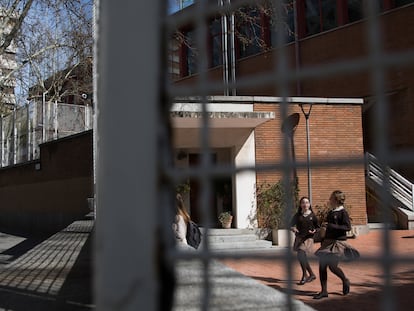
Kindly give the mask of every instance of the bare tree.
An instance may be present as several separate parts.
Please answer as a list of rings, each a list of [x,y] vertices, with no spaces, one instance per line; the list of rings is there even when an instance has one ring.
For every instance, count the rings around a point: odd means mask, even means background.
[[[14,90],[16,91],[16,105],[22,105],[30,98],[38,97],[42,100],[59,101],[70,95],[81,98],[82,93],[87,94],[91,92],[92,78],[92,48],[93,44],[92,27],[92,20],[93,0],[42,0],[38,1],[28,0],[0,0],[1,16],[1,27],[7,31],[0,32],[0,59],[9,59],[6,67],[3,61],[0,76],[0,90],[7,89],[9,94]],[[2,99],[0,109],[4,111],[8,102]]]

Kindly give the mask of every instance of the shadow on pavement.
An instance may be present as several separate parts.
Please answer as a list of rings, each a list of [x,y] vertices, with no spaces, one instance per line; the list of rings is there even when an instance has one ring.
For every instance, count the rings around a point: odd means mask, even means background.
[[[58,311],[73,311],[94,310],[92,294],[92,240],[93,233],[89,233],[83,245],[80,249],[78,253],[71,252],[70,247],[64,246],[61,251],[68,254],[66,257],[62,257],[67,263],[61,267],[52,267],[51,261],[55,259],[53,254],[43,259],[45,263],[21,266],[17,265],[10,265],[0,268],[0,310],[27,311],[27,310]],[[6,251],[11,255],[17,258],[41,243],[45,241],[45,237],[41,238],[29,239]],[[71,238],[74,243],[79,243],[80,239],[73,235],[76,238]],[[57,292],[53,294],[51,293],[55,285]],[[43,257],[35,257],[37,261],[41,261]],[[64,282],[59,287],[58,282]]]

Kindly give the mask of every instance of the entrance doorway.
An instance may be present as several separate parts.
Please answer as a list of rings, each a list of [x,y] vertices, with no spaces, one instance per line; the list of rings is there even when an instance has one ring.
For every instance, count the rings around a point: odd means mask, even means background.
[[[221,226],[218,221],[218,214],[223,211],[228,211],[232,212],[232,185],[231,178],[221,178],[213,181],[212,190],[209,200],[209,210],[212,221],[209,227],[219,227]],[[189,201],[191,218],[197,223],[201,223],[201,197],[202,189],[199,180],[195,178],[190,178],[190,188]],[[189,153],[189,166],[191,167],[200,165],[201,157],[199,153]],[[211,160],[214,165],[217,161],[217,153],[211,153]]]

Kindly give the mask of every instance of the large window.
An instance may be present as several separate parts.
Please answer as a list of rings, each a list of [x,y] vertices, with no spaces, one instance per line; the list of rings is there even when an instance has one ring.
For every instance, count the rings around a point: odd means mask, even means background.
[[[295,1],[285,1],[283,8],[283,20],[275,20],[274,15],[274,10],[269,1],[254,5],[245,6],[235,10],[235,45],[236,55],[239,59],[260,53],[269,48],[273,48],[277,46],[278,31],[283,31],[284,44],[294,41],[296,36],[302,38],[333,29],[339,26],[358,21],[364,18],[364,5],[367,0],[299,0]],[[223,20],[221,16],[216,16],[211,19],[208,25],[207,43],[208,49],[208,67],[214,67],[223,65],[223,40],[227,40],[224,36]],[[179,76],[183,77],[197,73],[197,50],[195,46],[194,33],[191,29],[181,32],[181,46]],[[386,10],[413,3],[414,0],[372,0],[377,1],[380,11]],[[229,21],[226,25],[230,33],[230,25]],[[178,71],[176,64],[173,70]],[[295,24],[295,16],[297,16],[297,21]]]
[[[348,16],[348,22],[354,22],[359,20],[363,18],[364,14],[363,9],[363,0],[348,0],[348,6],[347,10]]]
[[[337,17],[337,5],[336,1],[332,0],[305,0],[306,28],[306,35],[311,35],[334,28],[338,26]]]
[[[220,17],[213,19],[209,25],[210,43],[211,53],[210,66],[213,67],[224,64],[223,63],[222,42],[222,25],[221,18]]]
[[[236,29],[238,45],[238,56],[241,58],[256,54],[262,51],[264,44],[263,36],[262,25],[263,20],[259,9],[255,7],[250,6],[248,7],[240,8],[236,13],[236,21],[237,25]]]
[[[197,73],[197,55],[196,44],[195,46],[196,40],[195,31],[193,30],[189,30],[184,33],[184,40],[183,45],[185,65],[182,71],[184,76],[189,75],[191,75]]]
[[[395,0],[395,6],[397,7],[409,4],[414,3],[414,0]]]
[[[284,11],[285,15],[282,20],[277,26],[274,17],[269,18],[270,22],[270,44],[273,48],[277,46],[277,31],[282,31],[283,33],[284,42],[287,43],[291,42],[295,40],[295,22],[294,3],[290,2],[284,5]]]

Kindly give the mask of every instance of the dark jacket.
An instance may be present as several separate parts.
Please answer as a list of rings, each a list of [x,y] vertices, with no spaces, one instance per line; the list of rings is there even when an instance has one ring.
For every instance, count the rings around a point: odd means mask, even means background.
[[[344,240],[348,239],[346,233],[351,230],[351,224],[348,212],[344,208],[338,211],[330,210],[327,216],[327,223],[328,221],[325,239]]]
[[[301,212],[297,212],[293,217],[291,221],[291,227],[297,226],[296,227],[299,232],[295,235],[301,238],[304,240],[313,236],[313,234],[310,234],[309,231],[319,227],[318,220],[317,216],[312,212],[311,213],[311,214],[305,217]]]

